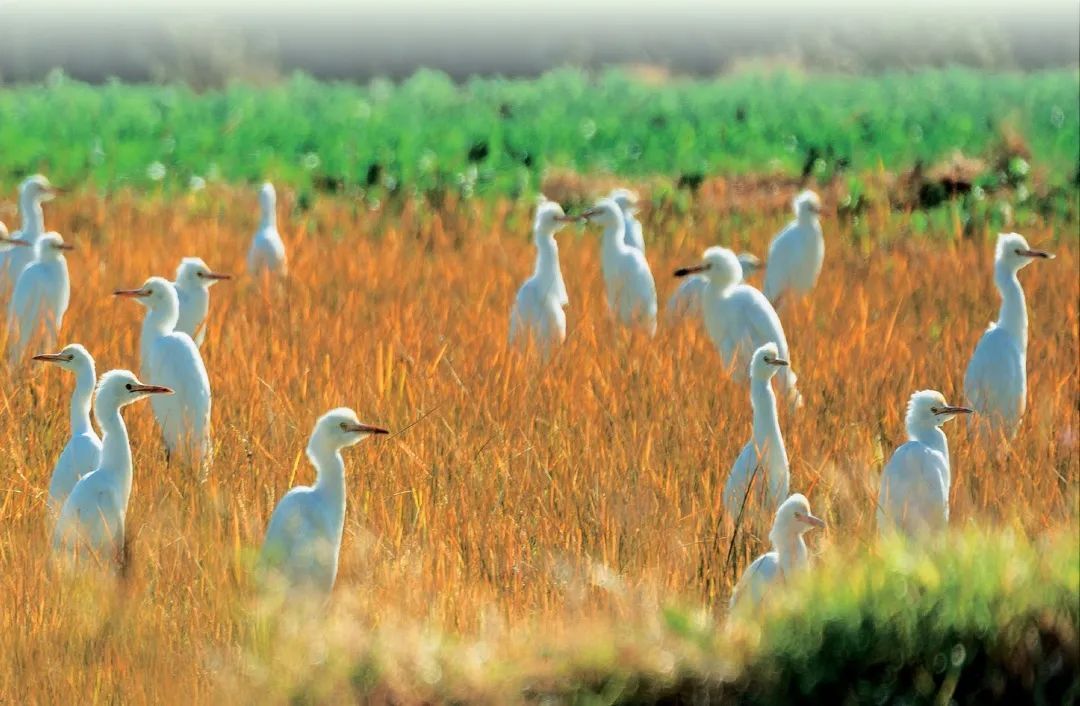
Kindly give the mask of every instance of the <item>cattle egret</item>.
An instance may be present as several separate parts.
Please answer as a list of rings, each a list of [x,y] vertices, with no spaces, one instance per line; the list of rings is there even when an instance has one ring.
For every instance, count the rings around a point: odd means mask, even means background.
[[[642,251],[626,245],[624,238],[625,226],[621,210],[612,199],[601,199],[593,208],[581,214],[581,218],[598,223],[603,227],[602,252],[602,267],[607,293],[608,306],[617,320],[624,325],[642,327],[651,335],[656,334],[657,302],[655,285],[649,266]]]
[[[623,216],[625,228],[624,235],[624,241],[628,246],[633,247],[644,253],[645,247],[641,222],[637,220],[636,215],[638,208],[638,195],[629,189],[620,188],[612,191],[609,198],[617,204]]]
[[[198,349],[188,334],[175,330],[178,314],[178,298],[171,282],[160,277],[150,277],[140,289],[116,290],[115,295],[134,299],[147,308],[140,337],[141,359],[141,373],[145,378],[172,388],[176,394],[167,397],[157,396],[151,400],[155,416],[160,426],[169,453],[180,453],[197,461],[208,458],[211,447],[210,431],[211,391],[205,366]]]
[[[734,520],[742,516],[746,507],[763,509],[771,513],[788,496],[789,476],[788,459],[777,415],[776,399],[771,386],[772,379],[778,370],[789,365],[787,361],[779,357],[776,343],[768,342],[754,352],[750,365],[750,396],[753,413],[752,438],[743,448],[731,470],[723,492],[723,503],[728,516]],[[755,489],[751,499],[751,487]]]
[[[764,607],[763,603],[772,591],[778,590],[788,581],[808,567],[808,554],[803,534],[813,528],[825,528],[825,522],[811,514],[809,503],[802,494],[794,494],[783,502],[776,512],[774,523],[769,536],[773,550],[759,557],[746,569],[735,588],[729,606],[731,611],[757,610]]]
[[[179,314],[176,330],[188,334],[200,347],[205,337],[205,329],[203,325],[207,316],[209,304],[209,288],[220,281],[231,279],[231,275],[218,273],[211,270],[202,259],[195,257],[185,257],[177,268],[174,285],[179,301]]]
[[[802,191],[793,202],[796,218],[785,229],[775,236],[770,245],[763,289],[765,296],[775,305],[785,295],[799,297],[809,293],[815,284],[822,268],[825,251],[825,244],[818,217],[820,213],[820,199],[813,191]]]
[[[95,362],[89,352],[80,344],[69,344],[58,353],[34,355],[33,360],[53,363],[75,375],[76,380],[70,403],[70,418],[71,436],[54,467],[49,487],[49,505],[54,514],[58,514],[76,482],[100,466],[102,444],[91,423],[90,416],[92,398],[96,382]]]
[[[554,235],[568,222],[576,219],[566,216],[559,204],[549,201],[541,204],[537,209],[533,229],[537,255],[534,273],[519,289],[510,316],[509,339],[511,344],[526,342],[530,337],[546,351],[565,340],[566,320],[563,308],[569,303],[560,267],[558,248]]]
[[[1009,440],[1015,436],[1026,406],[1026,358],[1028,338],[1028,318],[1024,293],[1018,278],[1018,271],[1036,259],[1052,259],[1053,255],[1044,251],[1031,249],[1024,237],[1017,233],[999,234],[997,243],[994,268],[994,280],[1002,299],[998,320],[991,324],[976,346],[964,378],[964,389],[967,400],[995,433],[1003,433]]]
[[[749,368],[752,353],[769,341],[776,342],[779,358],[790,361],[788,346],[781,322],[773,307],[760,291],[742,282],[743,276],[741,265],[733,252],[726,248],[715,246],[706,250],[701,264],[677,270],[674,276],[681,277],[701,273],[708,279],[702,302],[703,314],[706,328],[726,367],[730,369],[735,380],[742,381]],[[795,407],[802,403],[796,387],[797,377],[789,365],[781,371],[778,377],[778,389],[783,399]]]
[[[325,413],[316,423],[307,446],[307,456],[316,469],[317,475],[314,485],[295,487],[284,496],[273,511],[268,525],[260,561],[264,569],[269,569],[289,587],[307,589],[324,597],[332,591],[337,572],[346,506],[345,471],[341,450],[375,434],[388,434],[387,430],[360,422],[352,409],[338,408]]]
[[[703,295],[709,279],[703,275],[698,274],[684,278],[682,283],[667,301],[666,316],[669,321],[678,321],[688,316],[700,316],[702,312],[701,308]],[[737,256],[745,279],[761,269],[762,263],[758,257],[747,251]]]
[[[261,215],[260,224],[254,235],[247,257],[248,270],[253,276],[258,276],[264,271],[284,275],[288,272],[285,248],[276,226],[276,193],[272,184],[267,182],[262,185],[259,194],[259,200]]]
[[[126,513],[132,486],[132,459],[127,430],[121,414],[122,407],[151,395],[160,396],[172,393],[168,387],[143,384],[128,370],[113,370],[102,376],[95,399],[94,413],[102,432],[101,460],[96,469],[79,479],[62,506],[53,539],[54,552],[84,559],[94,558],[105,563],[119,562],[124,546]]]
[[[6,277],[9,286],[13,286],[22,270],[34,258],[34,245],[39,237],[45,233],[42,203],[53,199],[59,191],[49,183],[48,179],[41,175],[34,175],[23,181],[19,191],[19,208],[21,220],[21,229],[12,234],[13,239],[26,241],[31,247],[26,249],[17,248],[0,255],[0,282]]]
[[[949,452],[947,439],[940,426],[958,414],[972,413],[970,408],[949,406],[941,392],[925,390],[912,394],[907,409],[906,424],[909,440],[896,450],[883,471],[878,502],[877,517],[879,532],[884,535],[894,532],[913,538],[944,531],[948,523],[951,479]]]
[[[73,249],[58,233],[52,232],[39,235],[34,245],[35,259],[21,271],[16,282],[8,312],[9,344],[9,360],[13,365],[20,360],[34,336],[42,335],[41,346],[49,348],[54,347],[70,300],[70,284],[66,259],[63,253]],[[25,245],[14,250],[26,250]]]

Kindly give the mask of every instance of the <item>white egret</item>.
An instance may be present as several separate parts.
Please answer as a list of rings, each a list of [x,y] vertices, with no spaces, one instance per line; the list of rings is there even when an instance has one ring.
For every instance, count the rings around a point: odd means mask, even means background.
[[[21,222],[21,229],[12,234],[13,239],[26,241],[31,247],[26,249],[19,248],[0,254],[0,281],[7,277],[7,286],[13,286],[22,270],[34,257],[34,245],[39,237],[45,233],[42,203],[51,200],[59,193],[59,189],[52,186],[47,178],[41,175],[35,175],[23,180],[19,190],[19,207]]]
[[[264,271],[283,275],[287,274],[287,262],[285,249],[276,225],[276,193],[273,185],[267,182],[262,185],[259,194],[259,200],[261,216],[260,223],[254,235],[247,257],[247,268],[252,275],[258,276]]]
[[[52,232],[39,235],[34,245],[35,259],[21,271],[16,282],[8,312],[9,344],[9,360],[13,365],[20,360],[31,341],[40,334],[42,347],[54,347],[70,300],[70,284],[66,259],[63,253],[75,249],[72,245],[66,243],[58,233]],[[12,250],[26,250],[25,246]]]
[[[803,296],[813,288],[821,271],[825,252],[825,244],[818,217],[820,213],[820,198],[813,192],[808,190],[798,194],[793,203],[796,218],[774,237],[770,245],[763,289],[765,296],[775,305],[784,295]]]
[[[115,296],[133,298],[147,308],[140,336],[141,360],[141,375],[157,384],[163,384],[173,389],[176,394],[166,397],[156,397],[151,400],[156,418],[161,428],[169,454],[179,453],[196,461],[207,459],[211,449],[210,428],[211,406],[211,389],[204,363],[197,347],[189,335],[175,330],[179,307],[176,291],[167,279],[152,276],[138,289],[114,291]]]
[[[990,325],[977,344],[964,378],[965,397],[983,421],[996,433],[1003,433],[1009,440],[1015,436],[1026,407],[1026,360],[1028,337],[1028,317],[1024,292],[1018,279],[1018,271],[1036,259],[1052,259],[1053,255],[1044,251],[1031,249],[1023,236],[1015,232],[998,235],[994,268],[994,280],[1002,299],[998,320]]]
[[[19,247],[30,247],[30,243],[20,238],[16,238],[12,237],[5,224],[0,220],[0,256],[4,255],[10,251]]]
[[[101,460],[96,469],[78,480],[62,506],[53,537],[54,552],[85,560],[94,558],[105,563],[118,563],[124,547],[126,514],[132,486],[132,458],[127,430],[121,414],[122,407],[151,395],[160,396],[172,393],[168,387],[142,384],[131,371],[113,370],[102,376],[95,398],[94,413],[102,432]]]
[[[741,265],[733,252],[726,248],[716,246],[706,249],[701,264],[677,270],[674,276],[681,277],[702,273],[708,280],[702,304],[703,314],[706,328],[726,367],[730,369],[735,380],[742,381],[749,368],[752,353],[765,343],[771,341],[776,343],[780,358],[790,361],[790,353],[781,322],[773,307],[759,290],[742,282],[743,276]],[[801,405],[801,398],[796,388],[797,377],[789,365],[781,371],[778,377],[778,389],[782,399],[795,406]]]
[[[729,607],[731,611],[746,611],[761,608],[764,601],[773,590],[777,590],[809,566],[808,554],[803,534],[813,528],[825,528],[825,522],[812,514],[807,498],[800,494],[793,494],[782,503],[776,512],[774,523],[769,536],[773,550],[757,558],[744,572],[734,590]]]
[[[534,241],[537,251],[534,273],[519,289],[510,315],[509,338],[511,344],[523,344],[531,337],[545,351],[565,340],[566,320],[563,309],[569,302],[561,270],[557,243],[554,236],[567,222],[577,220],[565,215],[560,205],[546,200],[538,207],[533,225]]]
[[[732,468],[723,491],[723,503],[728,516],[735,520],[744,514],[744,509],[764,510],[770,513],[787,497],[790,477],[788,459],[778,420],[776,401],[771,385],[772,379],[778,370],[789,365],[787,361],[779,357],[778,348],[774,342],[768,342],[759,347],[752,356],[750,367],[750,396],[753,413],[752,438],[743,448]]]
[[[648,263],[642,251],[627,245],[624,239],[625,227],[621,209],[612,199],[601,199],[594,207],[581,214],[581,218],[598,223],[603,227],[602,252],[602,268],[606,286],[608,305],[616,319],[624,325],[642,327],[651,335],[655,335],[657,314],[657,299],[655,285]]]
[[[949,406],[941,392],[924,390],[913,394],[909,400],[906,417],[906,426],[909,440],[896,450],[883,471],[877,509],[877,524],[881,534],[898,532],[912,539],[945,530],[948,522],[951,475],[948,441],[940,426],[957,415],[972,413],[970,408]]]
[[[279,501],[270,518],[261,555],[261,565],[292,588],[304,588],[323,595],[330,594],[336,578],[346,506],[345,471],[341,450],[375,434],[388,434],[387,430],[360,422],[355,412],[346,408],[337,408],[326,413],[317,421],[306,449],[307,455],[317,472],[316,482],[311,486],[300,486],[292,489]]]
[[[208,313],[210,287],[220,281],[232,279],[230,275],[212,271],[201,258],[193,257],[184,257],[177,269],[174,285],[179,301],[179,314],[176,330],[188,334],[200,347],[205,337],[204,323]]]
[[[708,281],[706,276],[698,274],[686,277],[669,299],[666,308],[666,318],[670,321],[678,321],[688,316],[701,314],[702,301]],[[737,255],[745,279],[757,272],[762,266],[761,260],[752,253],[744,252]]]
[[[90,421],[91,403],[96,381],[95,362],[89,352],[80,344],[70,344],[57,353],[34,355],[33,360],[53,363],[75,375],[76,380],[70,403],[70,418],[71,436],[54,466],[49,487],[49,505],[54,513],[58,513],[77,481],[83,476],[98,468],[101,457],[102,443]]]
[[[635,248],[644,253],[645,245],[642,226],[636,217],[638,206],[638,195],[631,190],[623,188],[619,188],[612,191],[608,197],[617,204],[622,213],[625,227],[624,234],[624,241],[627,245]]]

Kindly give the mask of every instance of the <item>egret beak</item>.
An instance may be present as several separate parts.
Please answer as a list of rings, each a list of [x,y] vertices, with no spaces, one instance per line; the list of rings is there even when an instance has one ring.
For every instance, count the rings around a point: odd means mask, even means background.
[[[167,387],[154,385],[137,384],[131,386],[129,389],[130,392],[136,392],[148,394],[164,394],[168,395],[175,394],[172,389]]]
[[[591,208],[578,215],[577,220],[584,220],[586,221],[595,216],[601,213],[601,209],[597,208]]]
[[[70,362],[71,358],[66,357],[62,354],[57,353],[55,354],[37,354],[32,357],[33,360],[47,362]]]
[[[379,434],[389,434],[388,430],[378,427],[361,423],[359,424],[349,425],[344,429],[347,431],[356,433]]]
[[[710,269],[710,265],[706,264],[698,264],[700,265],[691,266],[677,269],[674,273],[674,277],[683,277],[706,271]]]
[[[790,365],[789,361],[783,359],[777,358],[766,358],[765,362],[771,365],[777,366],[781,366],[785,367]]]
[[[570,223],[580,221],[579,217],[572,216],[563,214],[565,215],[556,215],[553,219],[557,222]]]
[[[1049,259],[1054,259],[1055,256],[1051,253],[1042,250],[1024,249],[1018,249],[1014,252],[1019,255],[1032,258]]]
[[[959,406],[947,406],[943,407],[940,407],[933,410],[936,415],[949,414],[970,414],[974,412],[974,410],[970,408]]]
[[[233,278],[230,274],[211,272],[205,274],[199,273],[200,277],[205,279],[217,281],[229,280]]]
[[[806,524],[817,528],[824,529],[827,525],[822,519],[810,514],[799,515],[797,519]]]
[[[115,296],[131,298],[140,298],[147,297],[151,294],[148,290],[140,288],[141,289],[114,290],[113,295]]]
[[[0,236],[0,243],[5,243],[16,246],[20,246],[27,247],[31,245],[28,241],[18,238],[12,238]]]
[[[54,244],[53,247],[58,250],[65,251],[72,251],[76,249],[74,245],[67,243],[60,243],[58,244]]]

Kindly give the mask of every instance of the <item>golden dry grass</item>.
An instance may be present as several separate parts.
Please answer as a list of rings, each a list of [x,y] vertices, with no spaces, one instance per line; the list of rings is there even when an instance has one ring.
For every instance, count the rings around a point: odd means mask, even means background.
[[[46,495],[51,466],[66,440],[70,376],[42,366],[0,371],[0,471],[5,479],[0,505],[0,694],[23,695],[26,702],[201,702],[272,695],[326,666],[323,659],[277,655],[251,614],[250,563],[274,503],[289,487],[314,478],[302,450],[315,419],[331,406],[352,405],[362,418],[400,431],[347,452],[348,511],[334,608],[342,615],[328,644],[408,644],[402,684],[425,674],[426,634],[485,640],[486,650],[521,650],[547,638],[582,639],[593,622],[642,621],[641,607],[675,599],[719,607],[749,555],[765,547],[762,537],[742,536],[733,566],[723,565],[730,536],[716,533],[725,474],[750,433],[749,391],[727,379],[701,326],[662,327],[655,341],[614,329],[605,315],[595,231],[565,231],[560,252],[571,301],[567,344],[546,367],[505,347],[509,307],[517,287],[533,268],[528,206],[477,203],[429,211],[376,212],[347,201],[320,201],[312,212],[280,222],[291,256],[292,277],[284,287],[265,287],[246,278],[214,287],[205,357],[213,389],[217,456],[206,480],[164,462],[148,403],[127,409],[136,467],[128,524],[132,568],[122,585],[72,582],[50,568]],[[905,219],[872,212],[866,216],[882,242],[853,245],[847,227],[826,218],[828,252],[822,281],[810,300],[781,310],[806,406],[781,418],[792,467],[792,489],[804,492],[831,528],[810,538],[815,552],[870,543],[880,464],[903,438],[903,407],[912,390],[933,387],[958,400],[968,356],[999,303],[990,276],[993,241],[906,238]],[[1047,224],[1025,230],[1030,242],[1056,250],[1059,259],[1023,271],[1031,318],[1029,408],[1018,440],[1005,451],[977,445],[960,422],[951,424],[954,525],[1002,524],[1034,536],[1076,522],[1078,494],[1078,249],[1074,226]],[[80,248],[69,257],[73,293],[62,342],[83,342],[96,357],[100,373],[117,366],[138,370],[139,306],[109,297],[115,287],[139,285],[149,274],[171,274],[181,255],[201,255],[213,268],[239,274],[254,221],[254,194],[225,190],[177,199],[75,196],[48,205],[47,222]],[[761,253],[787,213],[741,218],[737,234],[704,205],[685,218],[658,212],[647,223],[651,262],[663,297],[676,285],[668,273],[717,240]],[[483,678],[482,655],[459,666],[465,681]]]

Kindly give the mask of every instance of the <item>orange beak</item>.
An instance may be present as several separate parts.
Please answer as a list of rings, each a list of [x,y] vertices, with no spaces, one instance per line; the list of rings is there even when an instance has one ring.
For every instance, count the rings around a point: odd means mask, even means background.
[[[808,513],[807,515],[801,515],[797,518],[802,522],[813,527],[822,529],[826,528],[826,523],[821,519]]]
[[[150,296],[150,292],[141,288],[139,289],[114,290],[113,296],[132,298],[141,298]]]
[[[218,281],[229,280],[233,277],[229,274],[213,272],[211,272],[204,274],[200,274],[199,276],[205,279]]]

